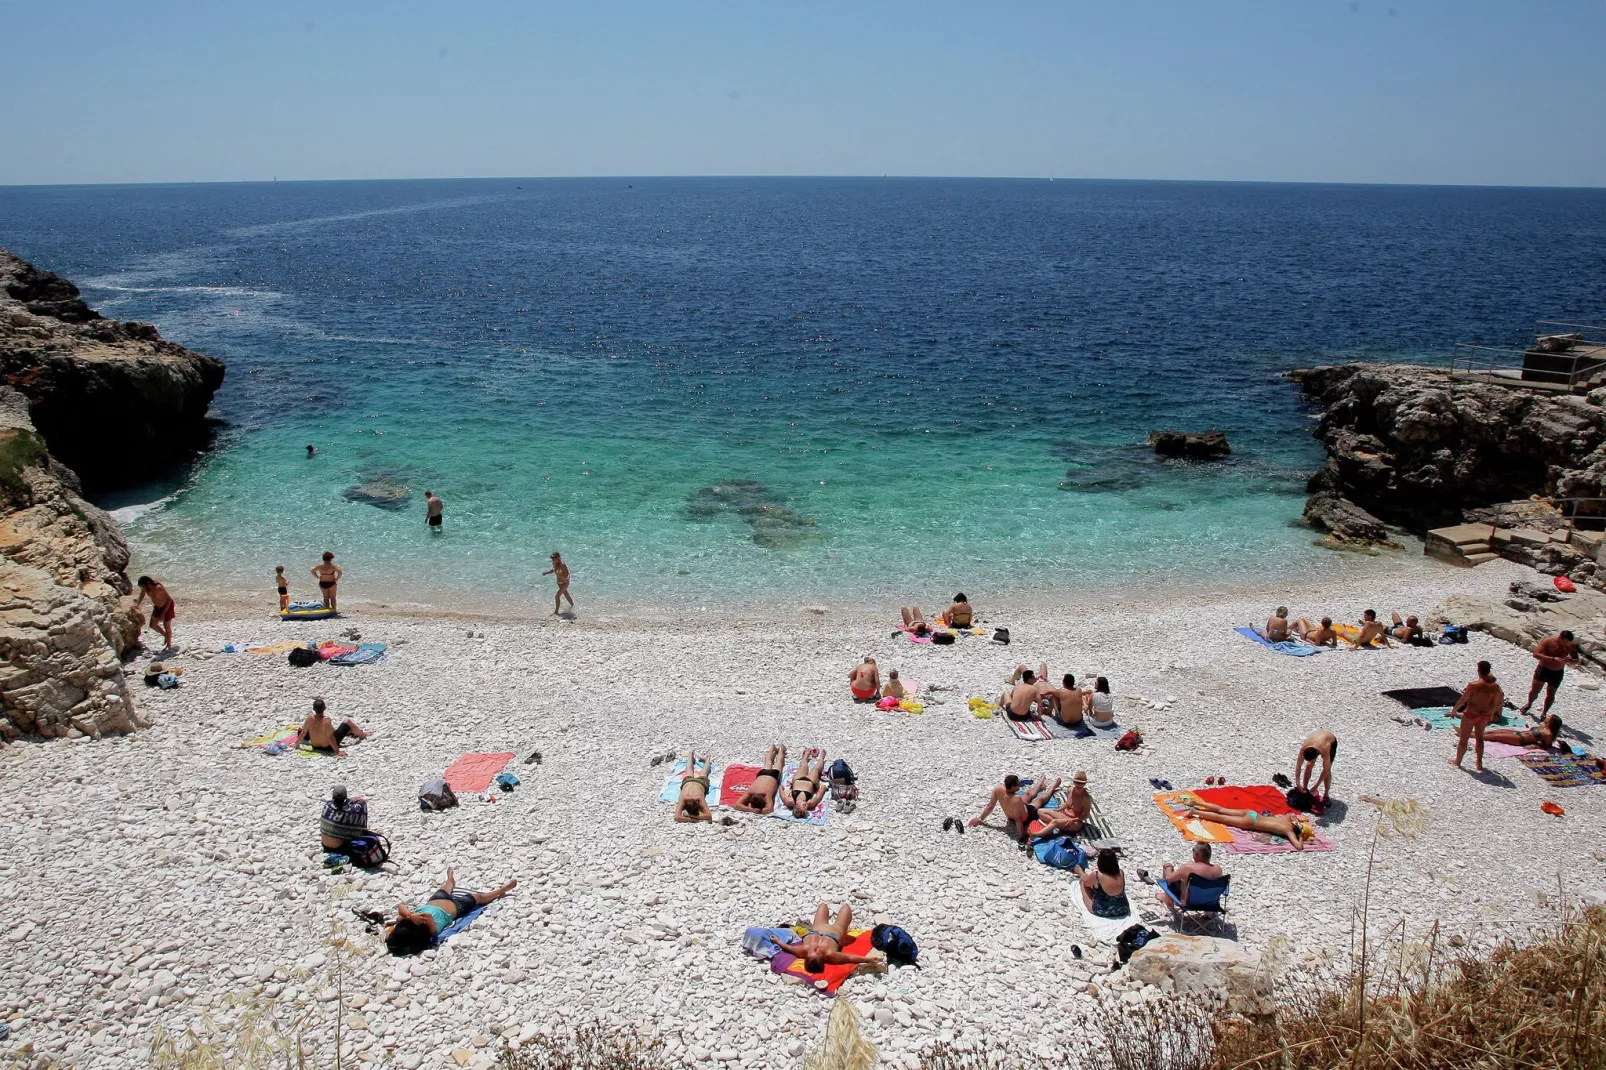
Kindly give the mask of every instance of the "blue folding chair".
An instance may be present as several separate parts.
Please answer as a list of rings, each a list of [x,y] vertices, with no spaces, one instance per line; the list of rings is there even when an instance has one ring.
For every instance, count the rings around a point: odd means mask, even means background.
[[[1196,932],[1211,920],[1218,919],[1226,914],[1226,906],[1221,901],[1228,895],[1231,875],[1225,874],[1218,878],[1208,879],[1193,876],[1188,879],[1185,902],[1179,899],[1166,880],[1160,880],[1157,885],[1166,903],[1170,907],[1174,925],[1180,931],[1186,931],[1186,926],[1192,921]]]

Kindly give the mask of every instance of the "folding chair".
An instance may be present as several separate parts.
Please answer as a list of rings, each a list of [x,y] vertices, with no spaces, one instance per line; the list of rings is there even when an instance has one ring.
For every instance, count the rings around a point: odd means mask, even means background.
[[[1178,898],[1165,880],[1160,880],[1157,885],[1164,900],[1171,910],[1173,925],[1180,931],[1185,931],[1190,921],[1195,927],[1195,931],[1199,931],[1213,919],[1218,919],[1226,914],[1226,908],[1222,902],[1229,892],[1231,874],[1225,874],[1219,878],[1209,879],[1192,876],[1188,879],[1186,891],[1187,898],[1186,902]]]

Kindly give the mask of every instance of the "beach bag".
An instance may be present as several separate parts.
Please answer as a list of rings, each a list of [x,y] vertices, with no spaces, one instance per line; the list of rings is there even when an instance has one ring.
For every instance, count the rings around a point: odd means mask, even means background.
[[[1160,933],[1139,923],[1131,926],[1120,934],[1117,941],[1117,950],[1119,961],[1125,964],[1134,952],[1160,937]]]
[[[1115,749],[1125,751],[1134,751],[1141,745],[1142,739],[1141,734],[1135,729],[1126,732],[1115,744]]]
[[[367,868],[375,868],[387,861],[390,855],[390,846],[387,838],[381,834],[373,832],[367,832],[347,842],[345,846],[345,852],[356,866]]]
[[[990,640],[1001,645],[1009,645],[1010,641],[1010,636],[1009,629],[1001,627],[996,629]]]
[[[883,952],[891,966],[913,966],[918,969],[918,948],[912,937],[899,926],[879,924],[873,928],[871,936],[872,947]]]
[[[1429,637],[1424,634],[1418,634],[1412,636],[1408,644],[1414,647],[1423,647],[1430,648],[1436,645]]]
[[[950,645],[956,642],[953,632],[940,631],[933,634],[932,639],[934,644],[939,645]]]
[[[1441,644],[1465,644],[1468,640],[1467,630],[1464,626],[1446,625],[1441,640]]]
[[[517,776],[509,772],[501,772],[496,775],[494,782],[503,792],[510,792],[521,783]]]
[[[836,759],[830,769],[829,778],[832,782],[851,785],[856,783],[856,776],[846,761],[842,759]]]
[[[298,647],[289,651],[287,656],[288,664],[295,667],[307,667],[319,662],[319,657],[316,651],[307,647]]]
[[[1071,870],[1078,866],[1086,867],[1088,860],[1087,856],[1075,842],[1064,838],[1037,843],[1034,848],[1037,859],[1044,864],[1058,869]]]
[[[438,778],[424,782],[418,793],[420,809],[424,811],[439,811],[458,806],[458,800],[454,792],[444,780]]]

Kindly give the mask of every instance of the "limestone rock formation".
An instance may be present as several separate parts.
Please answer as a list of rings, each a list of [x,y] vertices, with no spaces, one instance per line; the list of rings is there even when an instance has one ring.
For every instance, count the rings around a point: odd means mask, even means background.
[[[1197,460],[1213,460],[1229,455],[1231,451],[1226,435],[1220,431],[1211,431],[1199,433],[1163,430],[1149,434],[1148,443],[1159,456]]]
[[[0,386],[0,659],[0,738],[128,732],[139,724],[123,677],[120,654],[137,640],[142,621],[129,598],[128,549],[112,518],[80,497],[74,474],[52,458],[27,416],[27,400],[14,390]]]
[[[151,324],[104,319],[82,301],[75,285],[0,248],[0,385],[12,386],[29,398],[33,423],[57,459],[69,467],[91,492],[138,483],[205,446],[209,436],[206,411],[225,374],[223,362],[164,340]]]
[[[1129,974],[1140,981],[1160,987],[1163,991],[1199,996],[1232,1013],[1263,1016],[1273,1010],[1273,980],[1274,956],[1245,948],[1234,941],[1210,937],[1167,934],[1134,952],[1128,964]]]
[[[1322,411],[1316,434],[1329,454],[1326,466],[1312,478],[1308,489],[1315,496],[1331,495],[1387,523],[1417,532],[1462,521],[1465,510],[1536,495],[1599,497],[1606,482],[1606,411],[1584,397],[1542,393],[1492,384],[1451,381],[1443,369],[1412,365],[1352,364],[1294,371],[1288,375]],[[1317,518],[1346,509],[1325,503],[1317,507]]]
[[[1390,538],[1386,527],[1379,519],[1347,499],[1329,492],[1319,492],[1310,496],[1303,512],[1303,521],[1307,526],[1325,533],[1329,542],[1338,547],[1378,545],[1397,546]]]

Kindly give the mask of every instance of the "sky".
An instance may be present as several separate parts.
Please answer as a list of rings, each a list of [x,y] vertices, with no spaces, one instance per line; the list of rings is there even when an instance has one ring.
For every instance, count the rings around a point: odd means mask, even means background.
[[[527,0],[339,0],[0,0],[0,63],[10,90],[0,117],[0,184],[100,183],[442,177],[717,175],[993,176],[1606,186],[1606,143],[1595,49],[1606,37],[1606,4],[1598,0],[1017,0],[998,2],[839,0],[580,0],[556,5]]]

